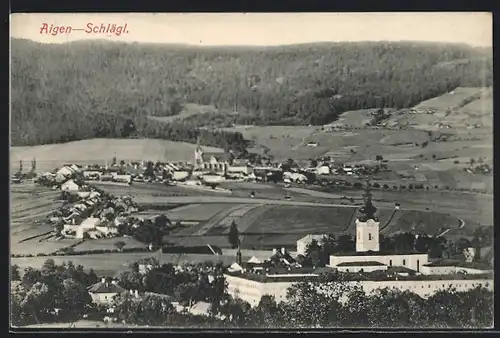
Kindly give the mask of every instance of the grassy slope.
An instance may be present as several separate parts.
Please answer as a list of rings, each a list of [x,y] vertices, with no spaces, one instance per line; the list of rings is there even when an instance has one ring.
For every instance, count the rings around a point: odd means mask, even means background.
[[[20,160],[29,161],[35,156],[37,161],[37,168],[40,170],[52,170],[56,167],[66,163],[104,163],[106,160],[111,161],[114,155],[118,160],[147,160],[192,161],[194,152],[196,145],[182,142],[175,142],[162,140],[140,139],[92,139],[59,144],[44,145],[31,147],[11,147],[11,163],[16,169]],[[203,147],[206,152],[222,152],[222,149],[211,147]]]

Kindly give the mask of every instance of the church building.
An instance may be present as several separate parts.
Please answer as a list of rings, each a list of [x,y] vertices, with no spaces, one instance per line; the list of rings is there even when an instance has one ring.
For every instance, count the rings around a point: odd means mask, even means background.
[[[195,150],[194,159],[194,169],[197,171],[203,171],[212,172],[220,174],[225,174],[230,164],[229,158],[226,154],[222,152],[212,153],[205,153],[199,144]]]
[[[380,222],[376,215],[377,209],[372,202],[372,195],[368,184],[364,194],[364,205],[360,210],[356,222],[356,251],[351,254],[340,254],[330,256],[330,262],[329,267],[335,268],[344,272],[366,272],[380,270],[387,270],[388,267],[403,267],[418,273],[422,271],[422,266],[428,264],[428,253],[408,252],[384,252],[380,251],[379,233]]]

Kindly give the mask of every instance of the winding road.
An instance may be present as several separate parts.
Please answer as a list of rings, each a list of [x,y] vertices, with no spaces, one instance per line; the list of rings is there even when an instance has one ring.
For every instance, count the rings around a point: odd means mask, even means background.
[[[460,224],[458,228],[454,229],[451,228],[444,231],[440,234],[435,237],[439,237],[443,236],[449,232],[449,231],[454,230],[462,229],[465,225],[465,223],[463,219],[459,218],[458,217],[459,224]]]

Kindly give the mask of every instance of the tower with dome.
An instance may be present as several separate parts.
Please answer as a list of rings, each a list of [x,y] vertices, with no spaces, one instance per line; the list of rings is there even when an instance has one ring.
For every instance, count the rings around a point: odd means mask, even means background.
[[[369,251],[378,252],[380,248],[379,241],[379,220],[376,215],[377,209],[372,202],[372,195],[369,181],[367,181],[364,194],[363,195],[364,203],[363,207],[359,210],[357,218],[355,222],[356,226],[356,252],[365,252]]]

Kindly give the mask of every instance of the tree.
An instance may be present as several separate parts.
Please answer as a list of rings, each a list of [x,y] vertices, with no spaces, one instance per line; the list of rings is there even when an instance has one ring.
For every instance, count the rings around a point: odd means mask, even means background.
[[[189,308],[191,308],[195,303],[197,296],[198,286],[196,283],[192,282],[188,282],[186,283],[182,283],[177,286],[175,290],[175,295],[180,302],[184,304]]]
[[[305,254],[306,258],[306,262],[308,262],[311,266],[316,267],[320,265],[322,261],[321,248],[321,247],[318,243],[318,241],[313,239],[308,245],[307,245]]]
[[[43,275],[48,275],[53,274],[56,270],[56,265],[53,259],[47,259],[44,263],[41,269],[42,276]]]
[[[114,246],[121,252],[123,248],[126,244],[124,241],[118,241],[114,243]]]
[[[36,170],[36,158],[34,157],[31,163],[31,172],[35,172]]]
[[[275,296],[263,295],[258,305],[254,310],[252,315],[252,321],[256,327],[279,327],[281,320],[280,321],[282,314],[278,312],[282,311],[281,310],[275,300]]]
[[[339,253],[344,253],[353,252],[355,249],[355,242],[351,235],[344,234],[346,235],[341,235],[337,237],[337,249]]]
[[[62,284],[63,284],[62,297],[66,301],[61,305],[63,305],[62,312],[65,317],[72,320],[79,319],[87,306],[92,303],[92,300],[84,285],[72,279],[65,279]]]
[[[117,160],[116,156],[113,156],[112,161],[112,166],[115,166],[117,164]]]
[[[492,244],[493,235],[492,231],[492,227],[484,226],[480,226],[475,228],[473,235],[472,244],[474,245],[476,252],[474,259],[479,261],[482,257],[481,256],[481,248]]]
[[[231,246],[233,249],[239,246],[240,245],[239,232],[236,224],[234,220],[233,220],[230,226],[229,232],[228,235],[228,241]]]
[[[39,323],[45,319],[46,315],[45,316],[46,311],[51,309],[52,298],[49,292],[49,288],[45,283],[37,282],[31,286],[27,292],[25,297],[20,304],[26,314],[32,317],[35,321],[35,322]]]
[[[19,270],[19,266],[17,265],[11,265],[10,274],[11,281],[19,281],[21,280]]]
[[[382,159],[384,159],[382,155],[376,155],[376,161],[380,162],[384,160]]]
[[[155,178],[154,167],[154,166],[153,162],[149,161],[148,161],[146,165],[146,168],[143,174],[146,177],[151,178]]]

